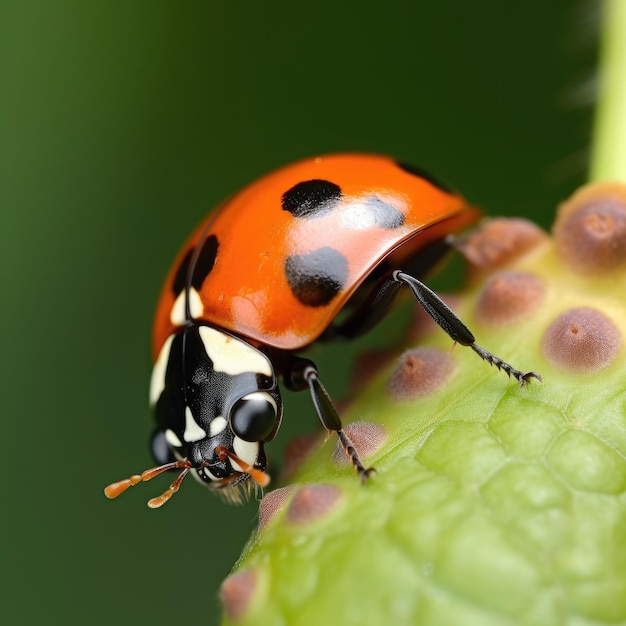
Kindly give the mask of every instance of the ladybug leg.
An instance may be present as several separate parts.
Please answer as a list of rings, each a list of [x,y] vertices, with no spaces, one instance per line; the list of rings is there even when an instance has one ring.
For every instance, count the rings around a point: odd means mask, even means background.
[[[320,338],[321,340],[352,339],[365,333],[371,329],[384,318],[392,306],[403,283],[394,280],[389,274],[380,279],[363,302],[359,304],[343,322],[337,325],[331,325]]]
[[[392,279],[397,282],[407,284],[420,305],[425,311],[442,329],[455,342],[471,348],[485,361],[503,371],[509,376],[515,378],[523,386],[533,378],[541,381],[540,373],[532,372],[523,373],[493,354],[476,344],[474,336],[467,327],[435,293],[420,281],[406,273],[396,269],[392,274]]]
[[[296,391],[309,390],[316,412],[322,424],[327,431],[335,431],[349,460],[361,478],[364,483],[375,470],[374,468],[365,468],[361,461],[352,441],[343,429],[340,417],[330,396],[320,380],[316,366],[312,361],[298,357],[292,357],[289,368],[284,377],[286,385],[291,389]]]
[[[523,386],[533,378],[541,381],[541,376],[535,372],[523,373],[475,343],[475,337],[469,329],[434,292],[423,283],[409,274],[400,270],[395,270],[381,279],[363,303],[359,305],[343,323],[329,330],[323,339],[344,338],[352,338],[367,331],[383,318],[393,303],[398,292],[403,285],[408,286],[422,308],[442,329],[456,343],[469,347],[485,361],[503,371],[509,376],[514,378]]]

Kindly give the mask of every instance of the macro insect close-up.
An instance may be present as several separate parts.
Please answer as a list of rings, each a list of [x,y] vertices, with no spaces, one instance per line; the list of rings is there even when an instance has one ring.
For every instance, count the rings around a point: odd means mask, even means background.
[[[207,626],[614,626],[626,620],[626,0],[388,2],[170,2],[6,0],[0,3],[0,244],[3,271],[2,370],[7,512],[2,518],[4,572],[0,624],[203,624]]]
[[[175,493],[188,472],[235,502],[250,486],[250,478],[262,488],[269,483],[264,444],[274,439],[283,414],[278,378],[291,390],[309,392],[318,417],[327,431],[335,431],[356,472],[365,481],[373,469],[364,467],[313,362],[295,354],[316,340],[350,339],[370,329],[386,314],[401,287],[409,288],[422,308],[456,343],[472,348],[480,358],[500,369],[523,385],[540,374],[520,371],[478,345],[469,329],[419,277],[450,248],[450,236],[478,220],[479,215],[461,196],[420,169],[382,156],[366,154],[338,154],[310,158],[266,175],[226,201],[198,227],[177,257],[162,289],[154,325],[153,347],[154,365],[149,396],[157,424],[151,447],[158,466],[106,487],[106,496],[114,498],[131,486],[154,477],[167,470],[181,470],[177,478],[162,495],[148,501],[152,508],[160,507]],[[349,312],[340,322],[333,321],[342,309]]]

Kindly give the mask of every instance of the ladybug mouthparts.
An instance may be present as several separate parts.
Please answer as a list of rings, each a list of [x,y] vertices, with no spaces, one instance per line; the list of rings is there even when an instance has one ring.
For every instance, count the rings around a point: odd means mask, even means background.
[[[178,491],[183,480],[194,466],[188,459],[183,459],[145,470],[142,474],[136,475],[108,485],[103,492],[110,499],[116,498],[129,488],[139,483],[148,481],[166,471],[182,469],[180,473],[164,493],[148,501],[148,507],[153,508],[159,508],[164,504]],[[231,501],[238,501],[238,492],[231,489],[246,484],[249,476],[255,481],[256,485],[262,488],[268,486],[271,477],[263,470],[253,467],[224,446],[218,446],[215,452],[220,461],[230,460],[232,466],[240,468],[222,478],[217,478],[211,474],[210,479],[217,489],[223,489],[228,488],[224,495]],[[195,468],[200,477],[207,470],[208,465],[205,461],[202,467]]]

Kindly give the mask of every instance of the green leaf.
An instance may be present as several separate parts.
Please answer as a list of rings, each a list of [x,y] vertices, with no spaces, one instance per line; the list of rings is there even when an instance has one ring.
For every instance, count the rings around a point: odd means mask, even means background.
[[[497,625],[612,624],[626,621],[626,371],[624,337],[626,333],[626,281],[622,268],[611,272],[611,279],[576,273],[550,243],[542,243],[494,277],[505,282],[511,276],[530,275],[540,280],[543,294],[523,317],[506,323],[484,305],[493,278],[461,295],[456,310],[473,330],[479,343],[521,369],[537,369],[544,378],[523,388],[477,358],[472,351],[458,346],[448,356],[453,366],[438,387],[413,398],[400,398],[389,382],[398,363],[392,361],[343,414],[344,422],[356,422],[355,439],[361,422],[381,425],[386,439],[366,460],[379,471],[363,486],[346,463],[337,464],[330,441],[305,460],[289,487],[278,491],[262,508],[263,524],[223,588],[226,611],[225,624],[306,626],[327,623],[344,624]],[[557,347],[548,341],[562,315],[581,310],[581,321],[569,324]],[[434,331],[418,342],[446,354],[451,344],[442,331]],[[580,356],[598,348],[607,359],[581,365]]]

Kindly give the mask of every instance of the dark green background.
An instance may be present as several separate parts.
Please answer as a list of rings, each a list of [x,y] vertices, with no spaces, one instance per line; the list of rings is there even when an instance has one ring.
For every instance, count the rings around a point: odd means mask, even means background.
[[[188,479],[181,493],[161,511],[148,511],[144,502],[164,487],[163,482],[139,487],[113,503],[102,496],[103,485],[150,466],[146,440],[152,424],[147,405],[150,324],[156,293],[173,255],[190,229],[217,201],[271,168],[305,155],[338,150],[365,150],[390,153],[429,168],[493,214],[533,215],[547,227],[556,204],[584,179],[591,118],[585,85],[594,72],[593,18],[581,3],[568,0],[511,2],[421,1],[214,2],[1,0],[0,7],[0,245],[2,281],[2,533],[0,623],[9,624],[216,623],[218,589],[255,523],[255,506],[229,508]],[[309,403],[289,398],[286,425],[273,452],[275,462],[288,434],[316,428]],[[328,386],[339,395],[342,379],[325,369]]]

